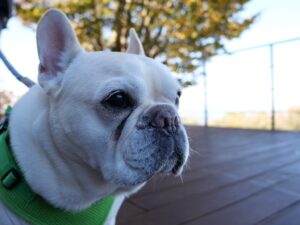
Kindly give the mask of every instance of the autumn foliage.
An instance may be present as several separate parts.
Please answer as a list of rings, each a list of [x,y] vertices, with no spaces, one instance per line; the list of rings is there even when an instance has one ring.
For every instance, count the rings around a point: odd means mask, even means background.
[[[134,27],[140,36],[144,46],[146,54],[151,57],[157,58],[179,72],[183,71],[185,72],[192,71],[199,66],[202,59],[216,54],[218,50],[224,48],[224,41],[237,37],[254,22],[255,15],[244,19],[240,14],[243,10],[245,5],[249,0],[146,0],[65,0],[61,1],[53,0],[28,0],[19,2],[17,6],[17,12],[25,23],[37,22],[40,17],[48,8],[55,7],[60,9],[66,13],[71,20],[79,38],[84,47],[88,50],[102,50],[109,49],[113,51],[124,51],[126,48],[126,38],[130,27]]]

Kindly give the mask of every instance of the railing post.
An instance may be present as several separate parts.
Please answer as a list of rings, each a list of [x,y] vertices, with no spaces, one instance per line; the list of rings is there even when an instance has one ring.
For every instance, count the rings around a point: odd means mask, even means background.
[[[202,71],[203,79],[203,86],[204,102],[204,126],[207,127],[208,127],[208,114],[207,97],[207,77],[206,64],[206,60],[205,58],[202,60],[203,64],[203,73]]]
[[[273,44],[271,44],[269,45],[270,51],[270,64],[271,82],[271,130],[274,131],[275,129],[275,104],[274,87],[274,59]]]

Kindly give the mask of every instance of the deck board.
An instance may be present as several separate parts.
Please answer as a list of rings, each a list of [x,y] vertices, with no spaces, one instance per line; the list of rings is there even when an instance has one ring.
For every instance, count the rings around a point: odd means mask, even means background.
[[[141,190],[129,198],[122,207],[117,219],[117,225],[206,225],[225,224],[236,225],[274,224],[281,225],[300,223],[286,223],[290,219],[299,221],[300,200],[300,132],[274,132],[255,130],[216,128],[188,127],[188,132],[191,142],[191,146],[194,152],[191,156],[189,166],[184,172],[181,179],[173,177],[155,177]]]

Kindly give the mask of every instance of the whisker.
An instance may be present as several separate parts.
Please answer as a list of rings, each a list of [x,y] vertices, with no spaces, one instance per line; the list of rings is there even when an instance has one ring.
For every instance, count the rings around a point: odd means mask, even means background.
[[[181,173],[179,177],[180,178],[182,185],[184,183],[182,174]]]

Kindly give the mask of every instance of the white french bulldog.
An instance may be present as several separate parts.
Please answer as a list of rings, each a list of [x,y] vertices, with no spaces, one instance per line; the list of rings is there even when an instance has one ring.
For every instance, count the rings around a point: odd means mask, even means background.
[[[34,86],[15,105],[10,117],[9,129],[12,149],[27,182],[33,190],[53,206],[69,211],[79,211],[88,207],[108,195],[114,196],[115,200],[105,224],[113,225],[119,208],[125,197],[139,189],[155,174],[180,174],[189,154],[189,145],[186,132],[179,119],[177,111],[180,92],[180,87],[166,66],[145,56],[143,48],[134,30],[130,30],[129,46],[126,53],[106,52],[85,52],[80,45],[65,15],[53,8],[43,16],[38,25],[37,32],[37,43],[40,62],[38,78],[40,84]],[[29,224],[0,203],[0,225],[22,225]]]

